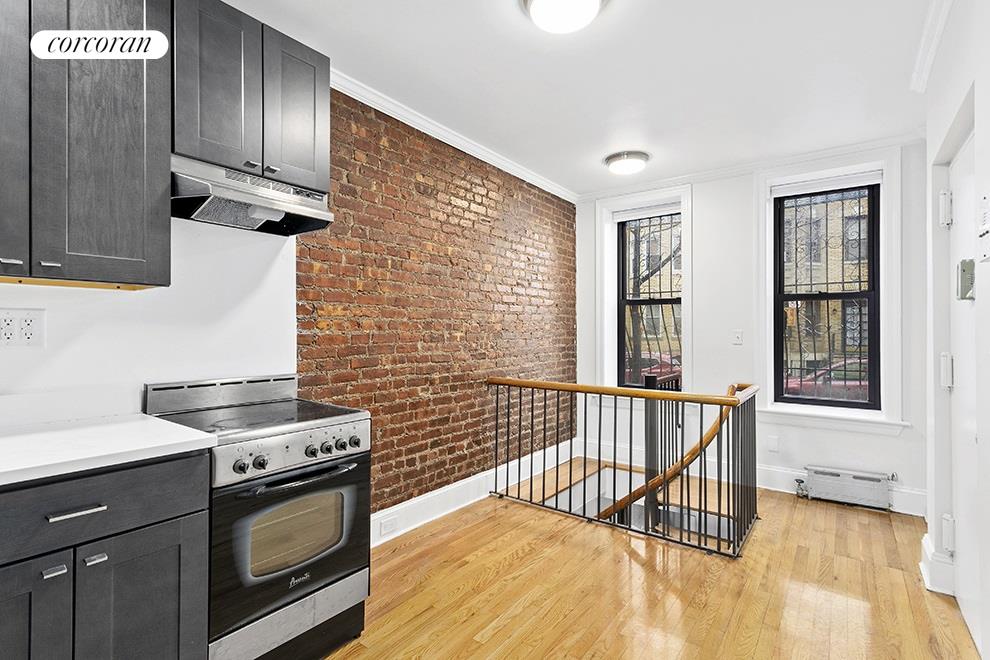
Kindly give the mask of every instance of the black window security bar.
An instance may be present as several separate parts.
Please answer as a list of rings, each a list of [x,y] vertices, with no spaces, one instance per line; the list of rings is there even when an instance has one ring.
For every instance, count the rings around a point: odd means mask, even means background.
[[[774,304],[775,400],[780,402],[873,409],[880,409],[879,301],[879,184],[774,198],[775,300]]]
[[[618,317],[618,383],[623,386],[642,387],[647,376],[658,376],[668,389],[680,389],[681,361],[681,287],[682,278],[681,216],[679,212],[622,222],[619,226],[618,257],[619,268]]]
[[[576,384],[497,378],[488,379],[489,390],[494,390],[493,495],[513,499],[599,523],[733,557],[738,556],[757,516],[755,386],[732,386],[726,395],[700,395],[657,389],[656,377],[650,376],[643,389],[581,386]]]

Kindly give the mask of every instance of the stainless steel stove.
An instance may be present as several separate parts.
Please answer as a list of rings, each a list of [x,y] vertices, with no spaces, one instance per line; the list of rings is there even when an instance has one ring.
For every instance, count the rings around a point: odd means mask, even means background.
[[[212,450],[210,658],[274,658],[282,648],[291,658],[310,648],[319,655],[363,631],[364,600],[369,592],[370,542],[370,473],[371,419],[367,411],[299,399],[295,374],[266,377],[146,385],[144,412],[218,436],[218,446]]]

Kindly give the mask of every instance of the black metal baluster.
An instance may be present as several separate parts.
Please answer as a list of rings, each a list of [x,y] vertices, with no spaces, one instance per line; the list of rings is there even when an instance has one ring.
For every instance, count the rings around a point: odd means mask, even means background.
[[[522,451],[522,440],[523,428],[522,424],[523,418],[523,388],[520,386],[518,399],[519,403],[518,425],[517,436],[517,498],[521,500],[521,473]]]
[[[511,496],[509,488],[510,474],[511,435],[512,426],[511,421],[511,387],[506,386],[506,425],[507,429],[506,432],[505,472],[506,470],[505,491],[506,496]]]
[[[498,471],[499,437],[499,410],[500,386],[495,384],[495,413],[494,436],[494,455],[493,468],[495,481],[494,492],[498,493]]]
[[[556,441],[555,448],[555,474],[554,497],[554,508],[559,510],[559,483],[560,461],[559,453],[560,451],[560,391],[556,391],[556,411],[555,434]]]
[[[603,402],[602,395],[599,393],[598,398],[597,414],[598,420],[598,438],[597,461],[596,484],[596,514],[601,511],[601,507],[600,503],[603,484],[602,481],[602,435],[603,413]]]
[[[717,514],[716,543],[717,551],[721,553],[722,539],[722,526],[723,522],[722,513],[722,439],[723,437],[721,425],[716,440],[716,484],[717,506]],[[734,410],[730,410],[730,416],[734,414]]]
[[[629,406],[629,446],[628,481],[629,485],[628,494],[630,497],[630,501],[624,510],[627,526],[631,531],[633,524],[633,502],[631,501],[631,496],[633,489],[633,453],[634,435],[633,431],[634,403],[634,398],[628,398]]]
[[[535,421],[535,389],[531,388],[530,411],[530,434],[529,457],[530,470],[529,487],[529,501],[533,502],[533,483],[534,443]]]
[[[612,460],[613,483],[612,500],[612,506],[617,502],[617,470],[618,462],[617,457],[618,407],[618,397],[616,394],[613,398],[613,408],[614,412],[613,423],[613,437]]]
[[[685,504],[684,489],[685,473],[684,475],[685,465],[684,461],[685,443],[685,436],[682,432],[681,437],[681,443],[679,456],[680,470],[678,473],[679,491],[678,512],[678,540],[683,543],[684,535],[684,508]]]
[[[576,393],[570,392],[568,403],[569,427],[568,468],[568,512],[572,514],[573,510],[572,504],[573,494],[573,444],[575,436],[574,429],[574,420],[577,412]],[[587,424],[586,417],[583,424]]]
[[[584,427],[582,462],[582,500],[581,504],[582,516],[586,515],[585,507],[586,509],[587,466],[588,423],[587,415],[588,405],[588,394],[584,393],[584,416],[585,420]]]
[[[546,505],[546,489],[547,471],[546,462],[547,452],[546,448],[547,438],[547,390],[543,389],[543,406],[542,427],[543,437],[542,450],[543,475],[541,480],[542,490],[541,504]]]
[[[707,445],[703,444],[700,455],[701,463],[699,467],[700,478],[699,503],[702,512],[699,518],[699,530],[703,529],[703,547],[707,547],[709,538],[708,513],[709,509],[707,451]],[[716,411],[716,421],[720,425],[722,408],[717,406]]]

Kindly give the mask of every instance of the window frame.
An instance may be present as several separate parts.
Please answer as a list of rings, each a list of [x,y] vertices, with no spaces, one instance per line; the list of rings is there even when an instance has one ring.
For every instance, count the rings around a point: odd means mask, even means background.
[[[773,240],[773,310],[773,365],[774,399],[775,403],[879,411],[881,407],[881,338],[880,325],[881,315],[879,279],[881,270],[880,225],[881,184],[876,183],[771,196]],[[784,237],[783,214],[784,200],[844,192],[864,188],[868,190],[868,203],[867,221],[868,289],[859,291],[804,293],[784,293]],[[786,329],[786,303],[794,301],[842,301],[852,299],[867,299],[867,319],[868,401],[839,400],[788,395],[784,393],[784,340]],[[843,251],[845,240],[845,232],[843,223]],[[840,262],[845,267],[844,257]]]
[[[680,296],[674,297],[654,297],[631,300],[628,296],[627,227],[629,223],[654,218],[680,216],[678,221],[682,268],[675,270],[671,259],[671,272],[683,275],[683,231],[684,215],[681,209],[669,209],[664,212],[630,217],[617,221],[618,270],[617,315],[617,387],[644,389],[646,384],[627,383],[625,379],[626,370],[626,309],[631,306],[649,307],[653,306],[676,305],[681,307],[680,337],[678,339],[682,352],[680,368],[681,372],[678,389],[683,389],[683,380],[684,366],[683,362],[684,340],[683,302],[684,296],[683,279]],[[671,241],[673,245],[673,231]]]

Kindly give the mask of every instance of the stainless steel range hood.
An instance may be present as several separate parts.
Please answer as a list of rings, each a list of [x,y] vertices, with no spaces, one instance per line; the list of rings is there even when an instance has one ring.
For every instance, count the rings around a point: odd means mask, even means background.
[[[173,154],[171,158],[172,183],[171,200],[171,216],[186,219],[285,236],[323,229],[333,221],[333,215],[328,208],[326,195],[268,179],[205,163]]]

